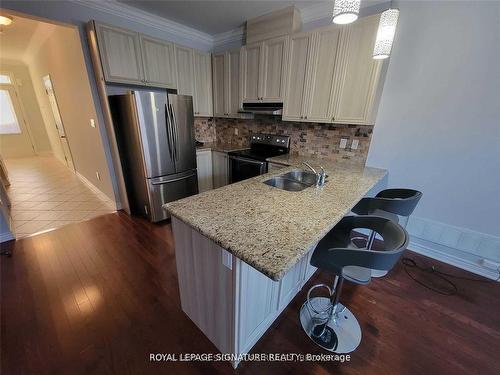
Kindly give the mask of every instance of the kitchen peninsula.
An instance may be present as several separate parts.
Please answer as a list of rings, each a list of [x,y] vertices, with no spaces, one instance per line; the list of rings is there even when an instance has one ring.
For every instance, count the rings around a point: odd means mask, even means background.
[[[318,188],[314,186],[295,192],[287,191],[262,183],[274,176],[280,175],[298,168],[289,167],[170,203],[164,206],[171,215],[182,309],[216,346],[223,353],[239,354],[248,352],[313,274],[315,270],[308,262],[316,244],[358,201],[386,175],[387,171],[375,168],[333,165],[326,165],[325,169],[328,175],[326,184]]]

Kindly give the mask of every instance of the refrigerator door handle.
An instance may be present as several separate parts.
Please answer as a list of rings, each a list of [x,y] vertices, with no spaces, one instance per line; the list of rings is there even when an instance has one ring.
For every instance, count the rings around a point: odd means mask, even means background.
[[[192,177],[198,173],[195,170],[194,172],[188,175],[181,177],[169,180],[164,181],[152,182],[150,183],[153,185],[161,185],[175,182],[187,179]]]
[[[176,119],[175,118],[175,114],[172,105],[169,103],[171,117],[172,119],[172,127],[174,134],[174,145],[175,159],[178,160],[178,152],[177,148],[178,144],[178,132]]]
[[[172,130],[172,126],[170,121],[169,116],[170,118],[169,111],[166,103],[165,106],[165,116],[167,131],[167,138],[169,150],[169,154],[172,160],[173,158],[174,160],[172,141],[173,137]]]

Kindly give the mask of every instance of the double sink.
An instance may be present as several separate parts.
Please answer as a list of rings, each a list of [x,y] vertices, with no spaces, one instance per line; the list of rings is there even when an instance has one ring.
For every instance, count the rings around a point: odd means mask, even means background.
[[[296,192],[301,191],[311,186],[316,185],[317,177],[314,173],[306,171],[300,170],[294,170],[279,176],[274,177],[270,179],[263,181],[264,184],[284,190]]]

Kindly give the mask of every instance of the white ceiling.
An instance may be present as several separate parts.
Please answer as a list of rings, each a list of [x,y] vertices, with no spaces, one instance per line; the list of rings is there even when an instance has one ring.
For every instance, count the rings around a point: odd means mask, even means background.
[[[2,31],[0,34],[0,58],[3,59],[25,61],[30,52],[37,48],[41,41],[49,35],[53,30],[57,26],[43,22],[33,20],[26,18],[15,16],[11,25],[2,27]]]
[[[220,0],[216,1],[212,0],[186,0],[182,1],[176,0],[117,0],[119,2],[166,19],[174,21],[212,35],[230,31],[239,28],[244,25],[246,20],[292,5],[294,5],[304,13],[311,8],[324,6],[322,9],[333,9],[333,0],[326,1],[310,0],[306,1],[282,0]],[[388,0],[362,0],[363,7],[380,3]]]
[[[284,8],[291,5],[295,5],[299,8],[306,6],[326,2],[313,0],[307,1],[277,0],[266,1],[258,0],[231,0],[233,1],[189,0],[181,1],[175,0],[157,1],[151,0],[118,0],[118,1],[163,18],[169,19],[212,35],[232,30],[243,26],[246,20],[255,17],[268,13],[275,10]]]

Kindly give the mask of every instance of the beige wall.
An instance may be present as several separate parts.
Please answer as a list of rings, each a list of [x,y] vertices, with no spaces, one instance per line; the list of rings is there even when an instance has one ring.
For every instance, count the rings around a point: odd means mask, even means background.
[[[92,97],[79,36],[76,29],[56,25],[53,32],[44,42],[37,51],[32,53],[27,60],[32,80],[49,136],[52,144],[56,144],[57,134],[49,102],[42,81],[42,77],[49,74],[51,78],[55,94],[71,151],[76,171],[82,175],[112,200],[115,200],[110,176],[97,121],[97,116]],[[54,155],[63,161],[64,157],[60,148],[53,147]],[[96,128],[90,126],[90,119],[94,119],[96,123]],[[101,179],[97,179],[96,172],[99,172]]]
[[[4,158],[34,156],[34,150],[37,154],[44,155],[51,153],[51,148],[43,120],[31,80],[28,68],[22,62],[1,59],[0,62],[0,71],[3,73],[9,73],[12,77],[19,96],[22,108],[21,109],[25,118],[27,127],[31,137],[27,134],[19,135],[0,135],[0,152]],[[35,150],[31,149],[31,139],[33,142]]]

